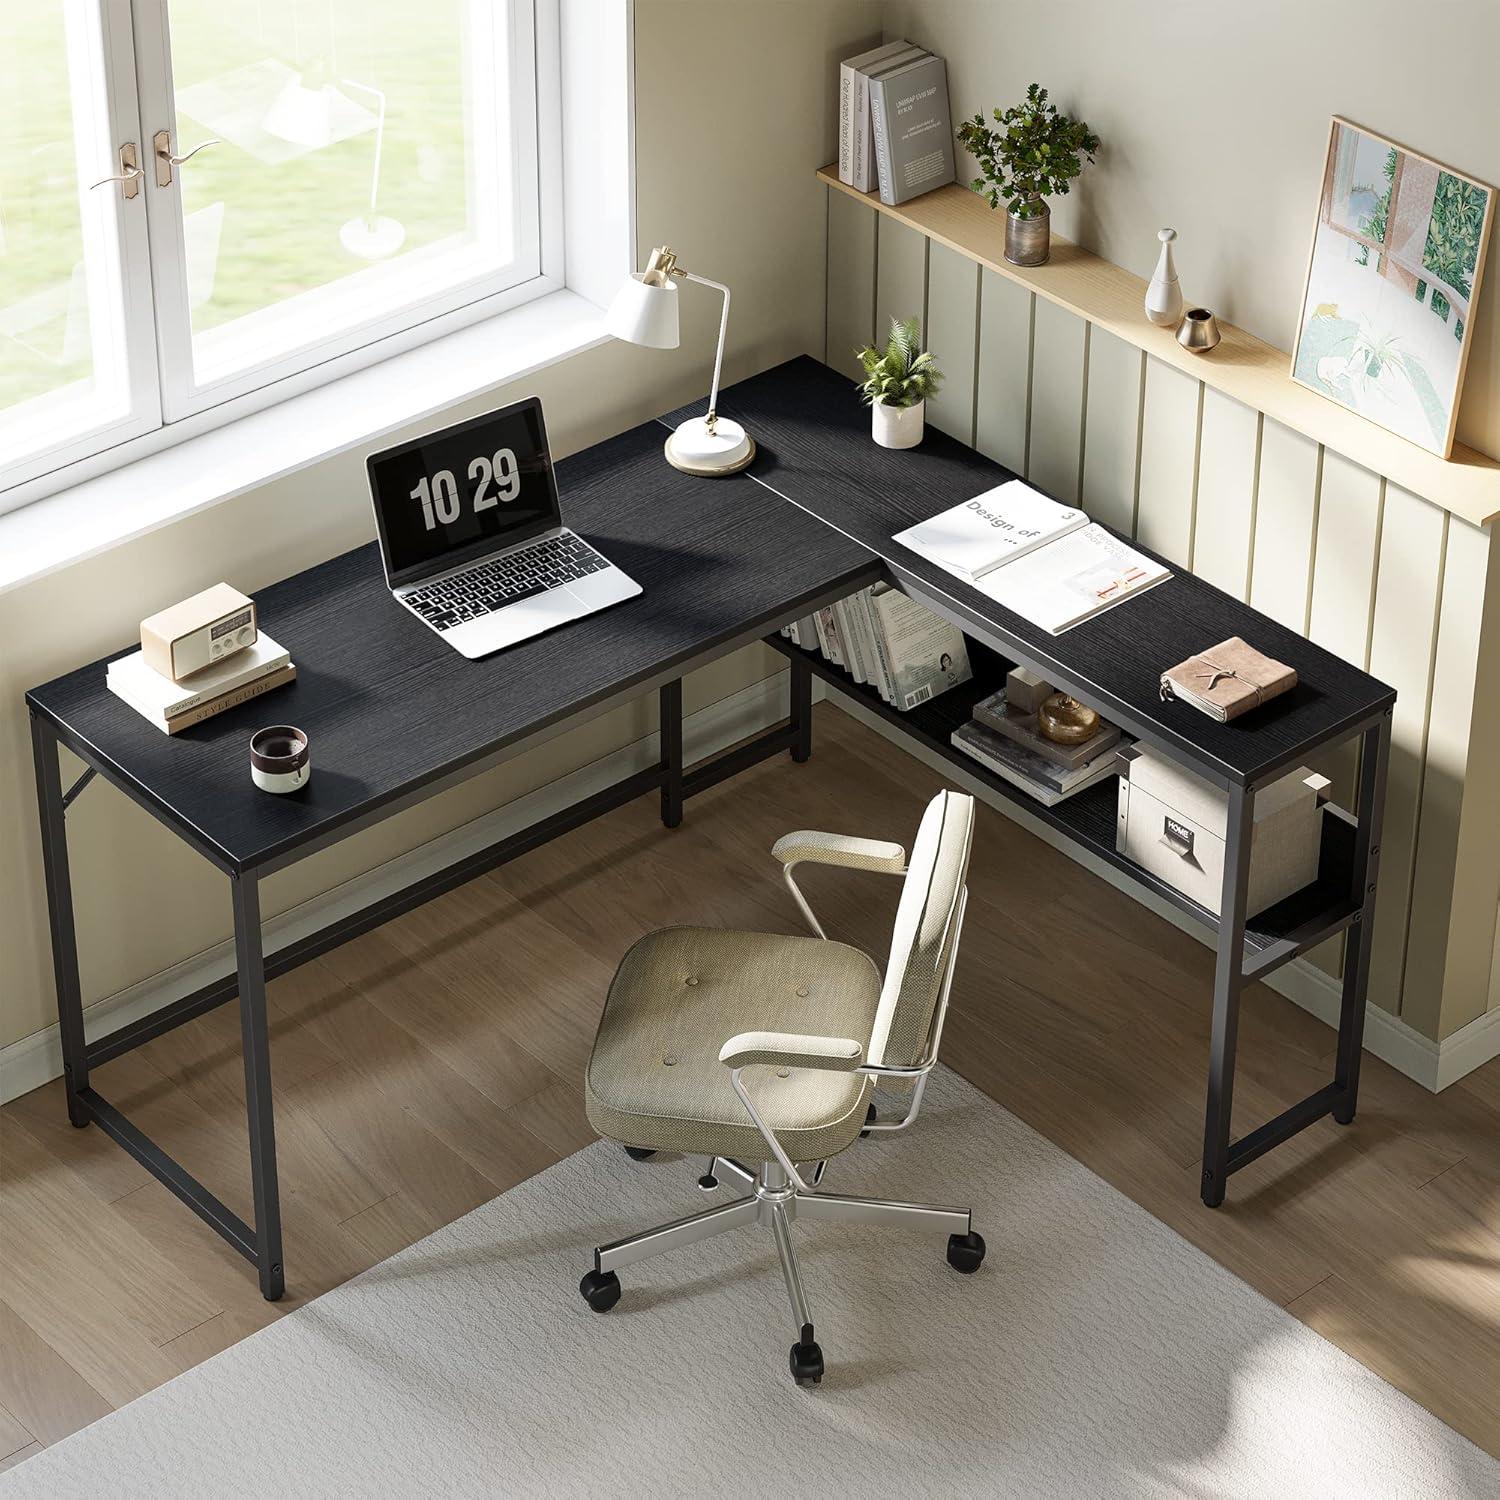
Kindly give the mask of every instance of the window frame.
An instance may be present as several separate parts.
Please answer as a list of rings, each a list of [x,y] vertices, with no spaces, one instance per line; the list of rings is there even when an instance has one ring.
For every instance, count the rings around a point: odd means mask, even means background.
[[[323,339],[307,350],[290,353],[196,389],[192,386],[191,349],[177,185],[157,189],[150,143],[155,131],[170,123],[174,148],[178,150],[165,23],[167,0],[95,0],[108,96],[108,115],[114,134],[110,162],[123,142],[134,141],[143,172],[141,193],[127,201],[117,187],[107,188],[121,232],[126,321],[135,363],[130,416],[20,460],[0,472],[0,515],[255,413],[455,331],[502,314],[564,288],[562,148],[563,66],[558,14],[571,0],[516,0],[510,41],[517,64],[532,58],[526,130],[516,133],[512,153],[519,199],[529,207],[526,227],[536,249],[521,280],[500,288],[467,282]]]

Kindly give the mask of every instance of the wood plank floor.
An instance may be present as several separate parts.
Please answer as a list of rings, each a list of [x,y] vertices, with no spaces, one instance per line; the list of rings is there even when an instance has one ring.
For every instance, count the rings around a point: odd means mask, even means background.
[[[795,914],[766,851],[782,831],[815,826],[907,840],[939,778],[833,708],[819,706],[814,760],[798,768],[782,757],[692,802],[683,828],[666,832],[646,798],[384,927],[270,986],[289,1295],[275,1306],[262,1302],[248,1266],[98,1131],[70,1129],[57,1083],[0,1110],[0,1463],[15,1462],[233,1343],[590,1141],[578,1089],[598,1010],[617,957],[646,929],[680,920],[796,932]],[[1233,1178],[1227,1206],[1211,1213],[1196,1198],[1212,954],[997,814],[982,810],[945,1061],[1213,1257],[1494,1454],[1500,1455],[1500,1061],[1435,1097],[1368,1057],[1361,1111],[1351,1130],[1326,1121]],[[238,1026],[229,1006],[98,1070],[98,1087],[249,1219]],[[1240,1133],[1330,1077],[1333,1032],[1260,986],[1245,1000],[1235,1127]],[[805,883],[831,934],[880,952],[887,938],[896,882],[814,869]],[[1003,1256],[1005,1205],[978,1205],[978,1221]]]

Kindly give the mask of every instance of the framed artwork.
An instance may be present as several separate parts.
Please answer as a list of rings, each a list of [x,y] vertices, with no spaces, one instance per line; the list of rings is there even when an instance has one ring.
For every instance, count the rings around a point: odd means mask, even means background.
[[[1308,273],[1292,361],[1292,379],[1445,459],[1450,454],[1495,197],[1495,190],[1335,116],[1332,123]]]

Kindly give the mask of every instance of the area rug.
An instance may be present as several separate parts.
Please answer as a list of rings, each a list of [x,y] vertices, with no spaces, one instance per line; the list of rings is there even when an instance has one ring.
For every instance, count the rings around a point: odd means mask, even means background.
[[[706,1206],[688,1162],[665,1156],[638,1165],[608,1143],[592,1146],[0,1477],[0,1496],[372,1496],[591,1495],[628,1496],[891,1495],[1385,1497],[1500,1495],[1500,1464],[1253,1290],[955,1075],[935,1074],[922,1118],[910,1132],[865,1141],[829,1168],[830,1190],[971,1203],[990,1250],[981,1271],[964,1278],[945,1265],[943,1236],[818,1223],[793,1228],[827,1373],[820,1388],[796,1388],[786,1366],[793,1333],[770,1233],[750,1228],[623,1271],[624,1297],[607,1315],[592,1313],[575,1290],[595,1243]]]

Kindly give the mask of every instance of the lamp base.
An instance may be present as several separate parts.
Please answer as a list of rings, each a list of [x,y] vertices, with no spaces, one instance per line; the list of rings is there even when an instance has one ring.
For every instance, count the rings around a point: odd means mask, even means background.
[[[665,442],[665,456],[672,466],[685,473],[711,477],[731,474],[746,468],[755,457],[756,446],[741,425],[731,419],[719,417],[714,432],[709,432],[705,418],[690,419],[679,426]]]
[[[395,253],[404,243],[406,231],[399,221],[384,215],[355,217],[345,222],[340,230],[340,241],[346,250],[362,259],[371,260],[382,259]]]

